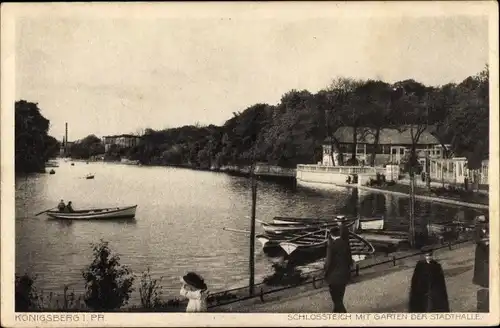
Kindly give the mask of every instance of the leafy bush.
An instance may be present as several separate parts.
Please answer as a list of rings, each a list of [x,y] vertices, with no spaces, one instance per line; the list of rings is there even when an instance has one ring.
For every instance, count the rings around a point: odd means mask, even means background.
[[[147,271],[143,272],[139,289],[142,307],[148,309],[154,308],[158,307],[161,303],[160,297],[162,293],[162,288],[159,283],[161,282],[162,278],[158,280],[151,277],[150,272],[150,268],[148,267]]]
[[[94,244],[93,247],[94,260],[82,273],[85,280],[85,303],[91,309],[99,311],[114,310],[128,303],[130,294],[133,290],[132,286],[134,278],[129,269],[119,263],[119,257],[115,255],[111,255],[111,251],[108,246],[108,242],[101,241],[99,244]]]
[[[69,287],[65,284],[62,297],[52,292],[45,294],[43,290],[38,291],[35,285],[36,278],[32,277],[25,273],[24,275],[15,277],[15,312],[34,311],[54,310],[57,311],[69,311],[86,310],[82,303],[82,294],[77,298],[74,292],[75,291],[69,292]]]
[[[15,311],[17,312],[28,311],[33,310],[38,307],[38,295],[34,283],[36,278],[32,278],[27,274],[20,276],[15,275]]]

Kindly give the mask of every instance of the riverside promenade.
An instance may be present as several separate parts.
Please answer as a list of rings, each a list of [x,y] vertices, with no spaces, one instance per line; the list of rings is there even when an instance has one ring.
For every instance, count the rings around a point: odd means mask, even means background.
[[[399,260],[396,266],[385,266],[366,272],[361,272],[359,276],[353,278],[351,283],[347,287],[344,301],[348,311],[354,313],[407,312],[407,305],[411,278],[416,262],[422,257],[414,256],[403,260]],[[315,290],[312,285],[303,286],[264,296],[264,302],[257,298],[225,305],[211,309],[211,312],[260,312],[283,313],[327,313],[332,311],[332,304],[327,285],[321,282],[319,288]],[[477,291],[481,288],[472,283],[474,264],[475,243],[468,242],[463,244],[453,246],[452,251],[446,248],[435,250],[435,257],[441,264],[445,273],[447,287],[450,306],[452,312],[477,312]]]

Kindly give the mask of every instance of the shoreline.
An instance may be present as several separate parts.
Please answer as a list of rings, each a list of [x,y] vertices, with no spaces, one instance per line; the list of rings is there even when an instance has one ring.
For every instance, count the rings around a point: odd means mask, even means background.
[[[364,190],[374,192],[382,193],[391,194],[403,197],[411,197],[408,193],[399,192],[380,188],[376,188],[365,186],[361,186],[353,184],[343,184],[335,183],[337,184],[328,183],[316,182],[301,180],[302,183],[297,184],[306,187],[308,186],[303,184],[304,183],[314,185],[325,185],[341,187],[352,188],[357,188],[360,190]],[[489,209],[489,205],[460,201],[448,198],[440,197],[434,197],[415,194],[415,198],[421,200],[437,202],[453,205],[462,206],[479,209]]]
[[[286,180],[293,180],[296,185],[308,186],[302,183],[317,185],[336,187],[357,188],[360,190],[364,190],[374,192],[391,194],[403,197],[409,197],[411,196],[407,193],[379,188],[351,184],[333,183],[312,181],[302,180],[298,181],[296,177],[268,174],[256,174],[256,177],[271,180],[275,179]],[[167,164],[143,164],[139,165],[131,164],[125,164],[118,161],[91,161],[94,162],[98,162],[151,167],[168,167],[188,169],[196,171],[201,171],[219,173],[225,173],[231,175],[249,178],[251,175],[245,168],[245,166],[229,165],[218,168],[200,168],[185,164]],[[436,197],[421,195],[420,196],[417,191],[415,198],[420,200],[437,202],[447,204],[458,206],[462,206],[479,209],[489,209],[489,205],[485,204],[469,202],[443,197]],[[70,159],[73,161],[85,161],[87,160],[75,159]]]

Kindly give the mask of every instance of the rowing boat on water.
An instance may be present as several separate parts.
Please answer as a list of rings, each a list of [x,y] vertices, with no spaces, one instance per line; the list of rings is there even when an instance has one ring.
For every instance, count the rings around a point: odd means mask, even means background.
[[[137,205],[132,206],[122,207],[109,208],[95,209],[77,210],[68,213],[56,211],[48,211],[47,215],[53,218],[60,219],[82,220],[89,219],[108,219],[127,218],[131,218],[135,217]]]
[[[338,215],[334,218],[316,218],[294,217],[274,217],[272,221],[273,223],[280,224],[288,224],[292,225],[299,224],[317,224],[330,223],[334,221],[345,221],[354,220],[354,218],[343,216],[345,215]]]
[[[327,219],[321,218],[305,218],[285,217],[274,217],[272,221],[273,223],[282,224],[293,224],[314,223],[320,223],[331,222],[332,220],[331,218]]]
[[[328,240],[327,229],[311,233],[297,238],[282,242],[278,245],[289,255],[296,253],[311,253],[320,251],[325,252]],[[362,255],[366,256],[374,253],[375,250],[372,244],[365,239],[355,233],[349,232],[349,242],[352,255]]]
[[[300,223],[291,224],[281,223],[268,223],[260,221],[260,223],[265,232],[269,234],[284,234],[298,232],[311,232],[323,228],[332,228],[337,227],[341,224],[343,224],[347,227],[350,227],[354,225],[356,221],[355,219],[350,219],[346,220],[332,220],[324,222]]]

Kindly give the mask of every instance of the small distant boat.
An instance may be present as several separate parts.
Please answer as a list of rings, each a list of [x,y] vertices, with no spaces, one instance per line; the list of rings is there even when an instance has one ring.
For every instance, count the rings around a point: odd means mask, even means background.
[[[120,160],[122,164],[133,165],[137,165],[139,164],[139,160],[132,160],[125,158],[123,158]]]
[[[88,174],[86,177],[86,179],[94,179],[94,175],[92,174]]]
[[[45,167],[59,167],[59,164],[55,161],[48,161],[45,163]]]
[[[49,172],[49,174],[55,174],[56,173],[55,170],[51,169]]]
[[[60,219],[82,220],[89,219],[87,220],[96,219],[108,219],[127,218],[131,218],[135,217],[137,205],[125,207],[106,208],[98,209],[76,210],[72,212],[68,213],[56,211],[48,211],[47,215],[53,218]]]

